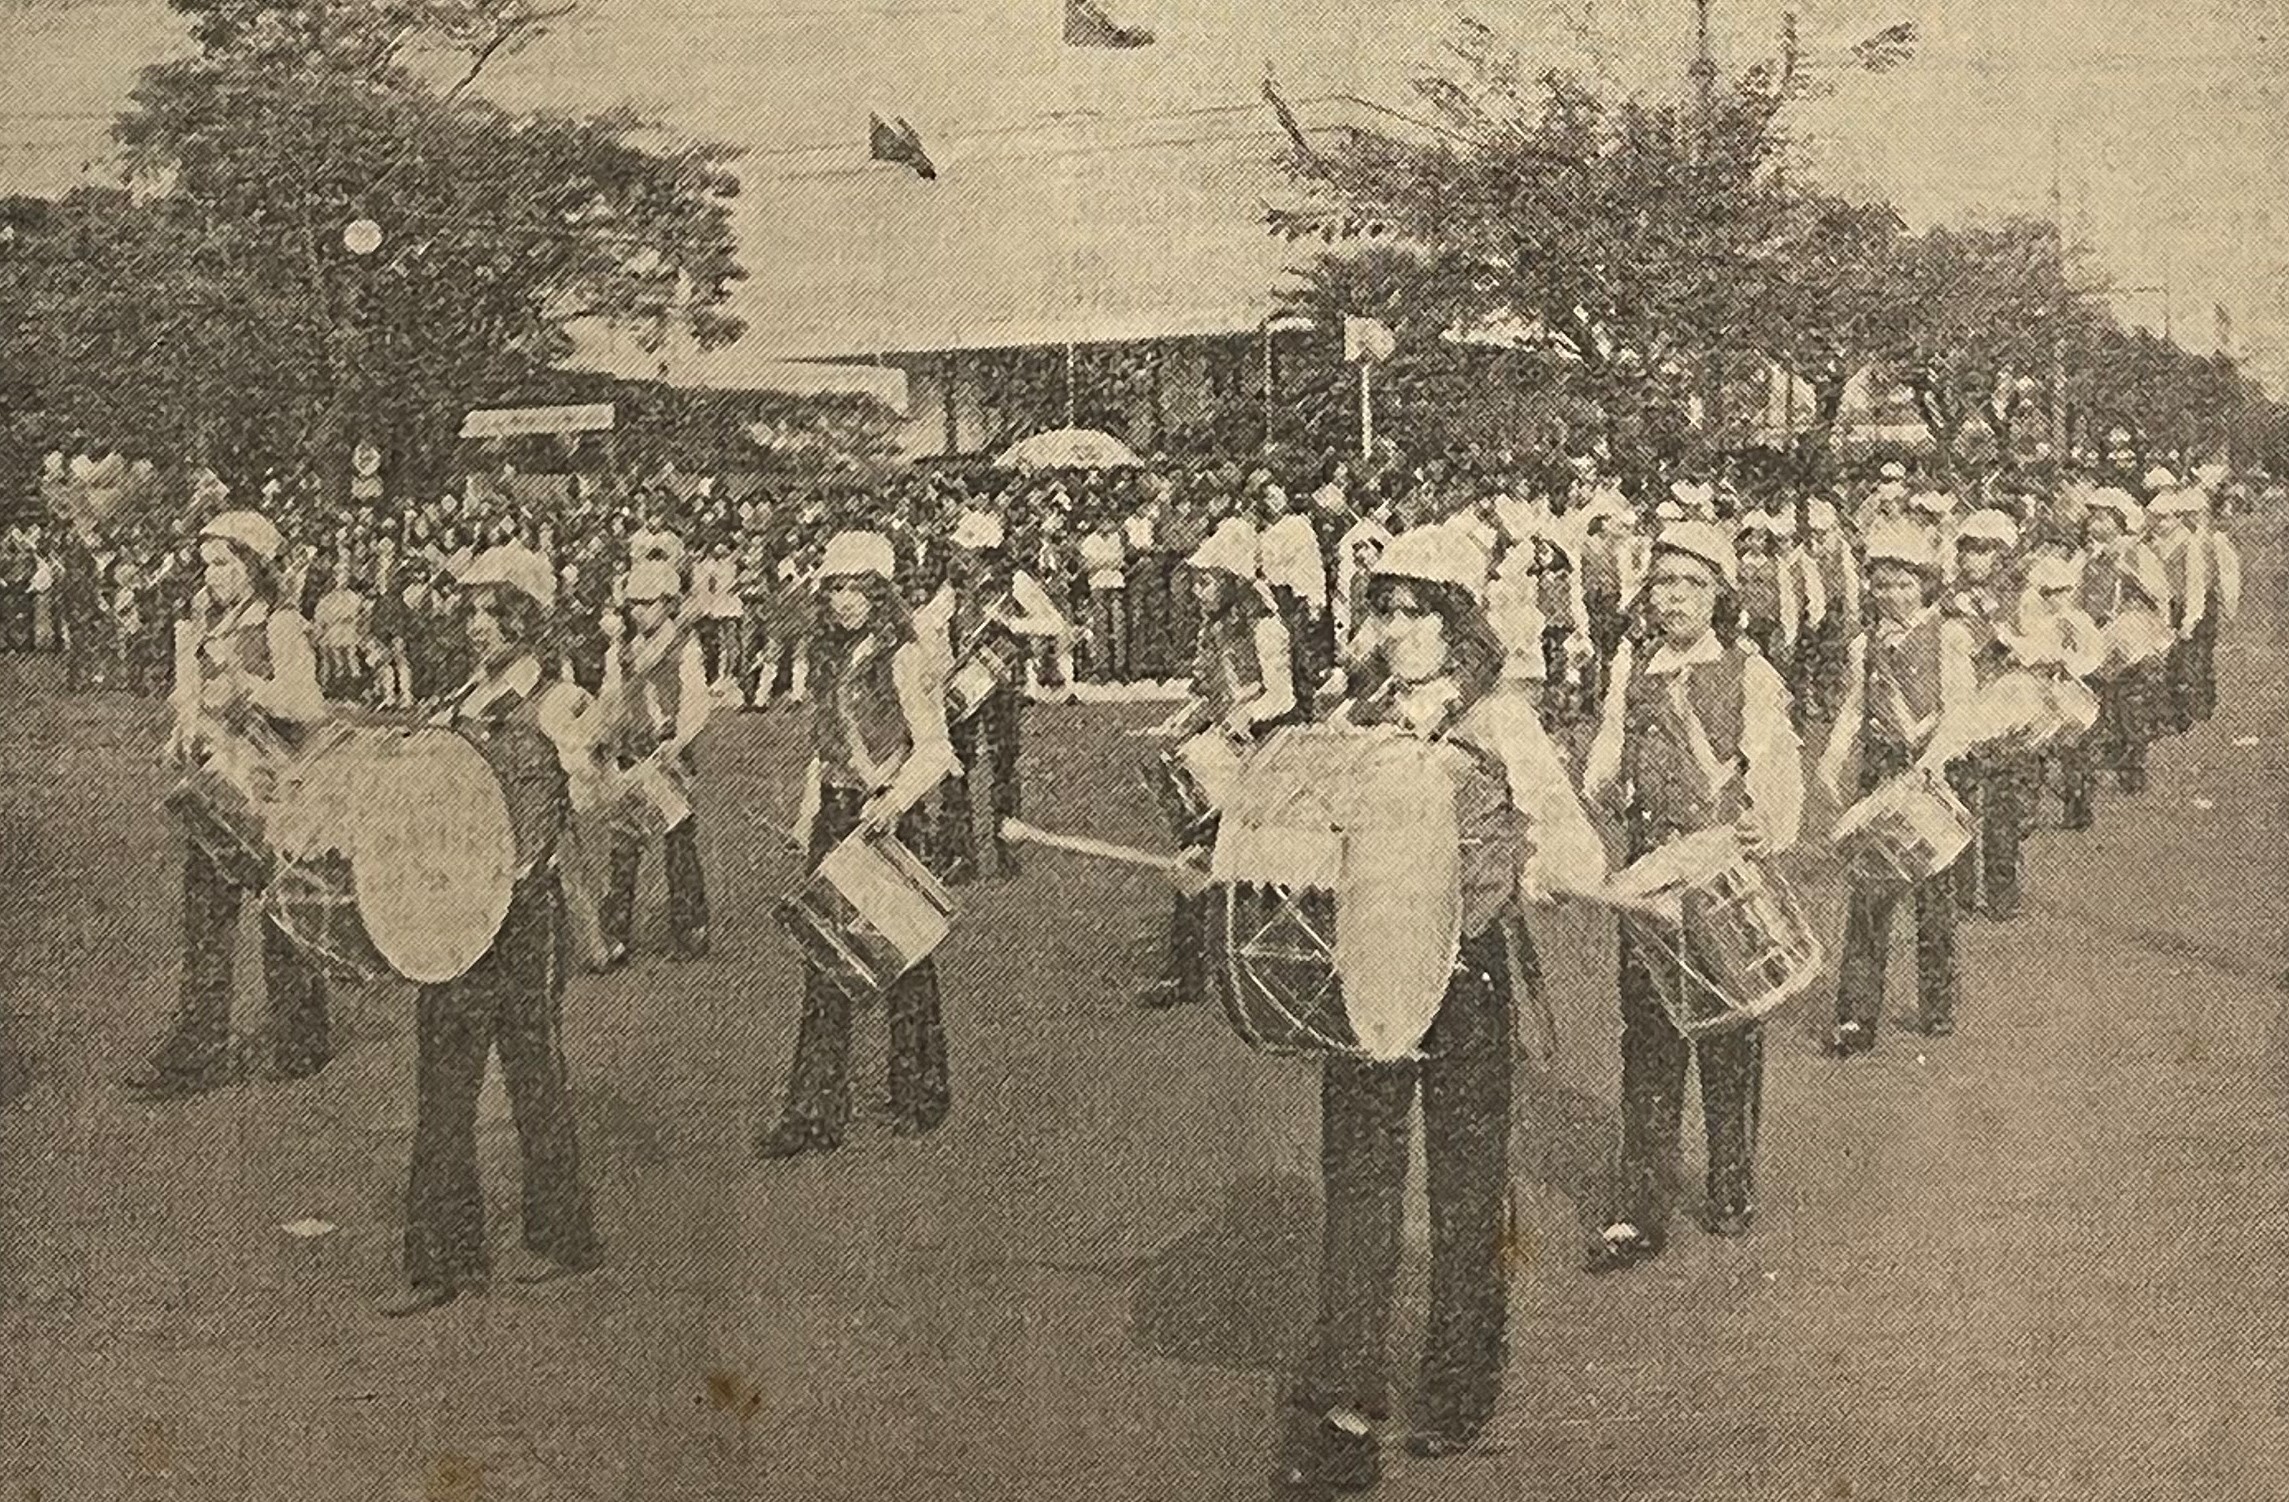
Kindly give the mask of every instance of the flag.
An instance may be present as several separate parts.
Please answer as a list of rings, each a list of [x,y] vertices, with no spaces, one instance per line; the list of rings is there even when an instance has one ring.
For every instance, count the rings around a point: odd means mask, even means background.
[[[902,117],[888,124],[877,114],[870,117],[870,160],[909,166],[922,180],[935,180],[938,174],[926,152],[915,128]]]
[[[1357,364],[1378,364],[1390,359],[1395,351],[1395,335],[1387,325],[1376,319],[1346,315],[1343,321],[1344,355],[1347,362]]]
[[[1149,46],[1156,41],[1155,33],[1146,28],[1119,24],[1094,0],[1065,0],[1064,41],[1067,46],[1121,49]]]
[[[1856,44],[1851,51],[1861,67],[1871,72],[1887,72],[1911,60],[1920,40],[1920,32],[1916,22],[1908,21],[1895,24]]]

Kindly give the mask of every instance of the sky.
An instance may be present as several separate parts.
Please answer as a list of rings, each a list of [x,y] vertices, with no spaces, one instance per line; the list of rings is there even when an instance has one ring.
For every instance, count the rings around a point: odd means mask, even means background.
[[[554,35],[489,74],[487,89],[511,107],[643,103],[674,127],[747,145],[737,223],[752,279],[740,294],[756,359],[1201,329],[1262,312],[1292,250],[1259,232],[1278,135],[1258,92],[1267,61],[1310,123],[1373,119],[1376,107],[1412,108],[1409,78],[1437,61],[1458,7],[1435,0],[1101,0],[1121,20],[1154,28],[1159,44],[1127,52],[1061,47],[1058,0],[588,0]],[[2278,390],[2289,390],[2289,99],[2289,0],[1799,0],[1800,30],[1816,59],[1903,19],[1924,36],[1916,57],[1890,73],[1836,72],[1833,93],[1797,113],[1805,168],[1831,187],[1892,198],[1916,224],[2012,212],[2049,213],[2054,172],[2069,229],[2093,243],[2124,319],[2172,331],[2196,351],[2216,348],[2224,309],[2236,351]],[[104,166],[106,128],[140,65],[188,46],[160,0],[0,0],[0,190],[53,192]],[[1681,89],[1695,21],[1692,0],[1486,0],[1470,7],[1536,62],[1582,70],[1645,93]],[[1786,0],[1711,0],[1720,60],[1738,67],[1775,51]],[[911,118],[942,172],[935,184],[864,159],[869,111]]]

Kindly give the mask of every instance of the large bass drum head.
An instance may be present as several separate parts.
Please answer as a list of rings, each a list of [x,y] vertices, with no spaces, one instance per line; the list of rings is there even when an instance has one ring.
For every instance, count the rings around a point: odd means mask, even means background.
[[[485,758],[469,741],[451,730],[432,728],[408,732],[378,754],[386,758],[388,795],[363,810],[353,871],[357,907],[375,946],[397,973],[420,984],[439,984],[462,976],[489,950],[507,914],[514,881],[514,834],[506,799]]]

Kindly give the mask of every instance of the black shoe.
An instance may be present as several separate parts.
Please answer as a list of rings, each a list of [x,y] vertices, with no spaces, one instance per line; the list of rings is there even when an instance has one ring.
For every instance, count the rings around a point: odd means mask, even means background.
[[[1417,1459],[1429,1461],[1455,1457],[1475,1453],[1491,1453],[1495,1447],[1489,1443],[1480,1429],[1474,1428],[1465,1431],[1425,1430],[1410,1434],[1404,1442],[1404,1448],[1409,1455]]]
[[[1753,1207],[1708,1208],[1698,1218],[1698,1224],[1705,1233],[1713,1237],[1731,1239],[1745,1236],[1752,1229],[1755,1215]]]
[[[1138,992],[1136,999],[1138,1006],[1147,1010],[1169,1010],[1186,1004],[1191,998],[1183,982],[1163,976],[1149,983]]]
[[[154,1061],[124,1081],[126,1088],[138,1098],[151,1101],[184,1099],[236,1085],[244,1078],[243,1069],[234,1054],[226,1053],[186,1065],[170,1061]]]
[[[1617,1222],[1610,1225],[1590,1247],[1584,1261],[1584,1271],[1592,1275],[1604,1275],[1629,1270],[1660,1255],[1666,1245],[1660,1237],[1641,1230],[1632,1222]]]
[[[840,1134],[822,1124],[791,1121],[784,1121],[757,1139],[756,1150],[760,1157],[773,1161],[789,1160],[811,1153],[823,1154],[837,1149],[841,1144]]]
[[[604,1260],[601,1252],[594,1252],[574,1262],[565,1262],[545,1257],[535,1266],[516,1275],[516,1281],[523,1286],[541,1286],[594,1272],[603,1266]]]
[[[704,926],[672,944],[669,958],[676,963],[692,963],[707,958],[710,952],[710,940],[708,931]]]
[[[950,1115],[950,1108],[939,1109],[934,1115],[916,1117],[900,1115],[893,1118],[892,1134],[897,1138],[910,1140],[926,1137],[936,1132]]]
[[[265,1079],[275,1083],[289,1083],[311,1078],[325,1071],[334,1059],[331,1051],[323,1052],[297,1052],[273,1057],[264,1070]]]
[[[1368,1491],[1379,1484],[1382,1472],[1380,1443],[1370,1423],[1354,1414],[1327,1414],[1315,1420],[1299,1415],[1295,1420],[1301,1433],[1289,1443],[1290,1455],[1274,1476],[1274,1495],[1290,1501]]]
[[[1873,1026],[1856,1022],[1844,1022],[1836,1025],[1829,1034],[1826,1050],[1830,1057],[1839,1059],[1872,1052],[1877,1047],[1877,1038]]]
[[[381,1301],[375,1311],[384,1318],[395,1319],[410,1318],[450,1305],[465,1291],[480,1292],[481,1286],[465,1287],[449,1284],[416,1284],[409,1291]]]
[[[602,962],[598,969],[598,973],[610,973],[626,967],[632,962],[632,949],[627,943],[616,941],[607,941]]]

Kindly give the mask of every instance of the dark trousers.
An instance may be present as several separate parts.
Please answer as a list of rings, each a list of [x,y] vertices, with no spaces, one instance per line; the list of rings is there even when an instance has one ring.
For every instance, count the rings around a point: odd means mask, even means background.
[[[703,676],[711,685],[717,680],[724,647],[724,623],[719,617],[703,616],[694,623],[694,637],[702,650]]]
[[[1997,920],[2016,916],[2021,900],[2020,871],[2028,761],[2025,756],[1976,756],[1950,771],[1950,780],[1976,819],[1974,841],[1956,868],[1959,904],[1965,911],[1982,910]]]
[[[888,1064],[890,1106],[898,1120],[919,1127],[935,1126],[951,1109],[950,1075],[934,961],[924,959],[889,988],[884,997],[889,1029]],[[804,1010],[783,1109],[785,1121],[819,1127],[839,1135],[850,1118],[849,1050],[854,996],[847,986],[808,962],[804,970]],[[853,790],[828,788],[810,832],[809,856],[814,865],[855,829],[865,796]],[[910,813],[901,825],[900,838],[920,854],[923,830],[921,817]]]
[[[1130,624],[1130,668],[1135,679],[1159,682],[1177,674],[1179,656],[1171,598],[1175,561],[1170,555],[1155,552],[1132,556],[1127,569]]]
[[[1129,604],[1125,588],[1121,587],[1090,588],[1088,594],[1089,676],[1092,682],[1106,683],[1124,681],[1129,671]]]
[[[2125,668],[2114,676],[2093,681],[2099,702],[2099,717],[2091,732],[2059,751],[2067,825],[2071,828],[2087,827],[2091,821],[2098,770],[2113,769],[2122,792],[2141,792],[2147,783],[2146,669],[2142,666]]]
[[[247,889],[233,883],[201,846],[189,845],[184,862],[181,988],[173,1031],[161,1047],[156,1063],[163,1072],[189,1074],[217,1067],[228,1060],[237,923]],[[261,925],[262,960],[269,1011],[268,1045],[273,1060],[281,1069],[306,1072],[330,1060],[327,981],[274,922],[265,917]]]
[[[1836,604],[1818,626],[1806,633],[1799,643],[1802,720],[1832,720],[1842,703],[1848,686],[1851,625],[1843,619],[1841,606]]]
[[[1877,1026],[1884,1001],[1890,934],[1895,911],[1905,892],[1897,887],[1854,884],[1851,891],[1836,1010],[1838,1023],[1855,1023],[1872,1030]],[[1917,928],[1917,959],[1921,1022],[1927,1027],[1954,1021],[1958,988],[1956,952],[1957,903],[1954,872],[1948,871],[1915,883],[1912,889]]]
[[[1429,1307],[1412,1429],[1462,1438],[1474,1437],[1494,1412],[1504,1368],[1508,1292],[1501,1261],[1512,1091],[1513,1002],[1503,924],[1466,943],[1420,1060],[1385,1063],[1332,1054],[1322,1062],[1322,1174],[1325,1206],[1318,1320],[1300,1379],[1299,1401],[1318,1412],[1344,1408],[1375,1419],[1388,1414],[1388,1331],[1401,1252],[1412,1111],[1419,1086],[1423,1110],[1431,1241]]]
[[[940,871],[957,878],[974,872],[977,865],[976,819],[981,782],[990,776],[991,786],[989,809],[993,829],[998,831],[1001,820],[1022,814],[1020,773],[1022,702],[1015,688],[995,690],[968,719],[949,727],[954,751],[964,771],[948,780],[940,790],[935,841]]]
[[[662,836],[667,888],[667,923],[671,944],[682,947],[696,943],[710,923],[710,911],[699,851],[696,813]],[[613,835],[610,862],[610,884],[599,917],[607,944],[634,948],[636,888],[646,841],[641,834],[619,829]]]
[[[35,644],[35,615],[33,594],[28,588],[13,586],[0,586],[0,649],[16,651],[31,651]]]
[[[2206,722],[2215,715],[2217,689],[2216,670],[2216,650],[2219,637],[2221,603],[2213,596],[2203,620],[2196,625],[2191,638],[2187,643],[2187,709],[2193,722]]]
[[[1754,1209],[1754,1161],[1763,1076],[1762,1026],[1750,1025],[1691,1042],[1678,1031],[1661,1003],[1662,987],[1697,985],[1632,919],[1621,923],[1619,982],[1622,1022],[1622,1134],[1618,1189],[1612,1221],[1628,1221],[1649,1235],[1660,1236],[1668,1214],[1668,1176],[1677,1156],[1688,1068],[1698,1059],[1707,1144],[1706,1198],[1712,1213],[1741,1213]]]
[[[477,1109],[488,1057],[497,1047],[521,1150],[523,1241],[533,1253],[568,1267],[591,1266],[601,1257],[583,1177],[562,1041],[562,1002],[566,957],[562,894],[553,870],[521,881],[493,948],[459,981],[421,988],[418,997],[418,1107],[405,1209],[405,1272],[413,1285],[458,1287],[485,1279],[491,1263],[477,1159]]]

